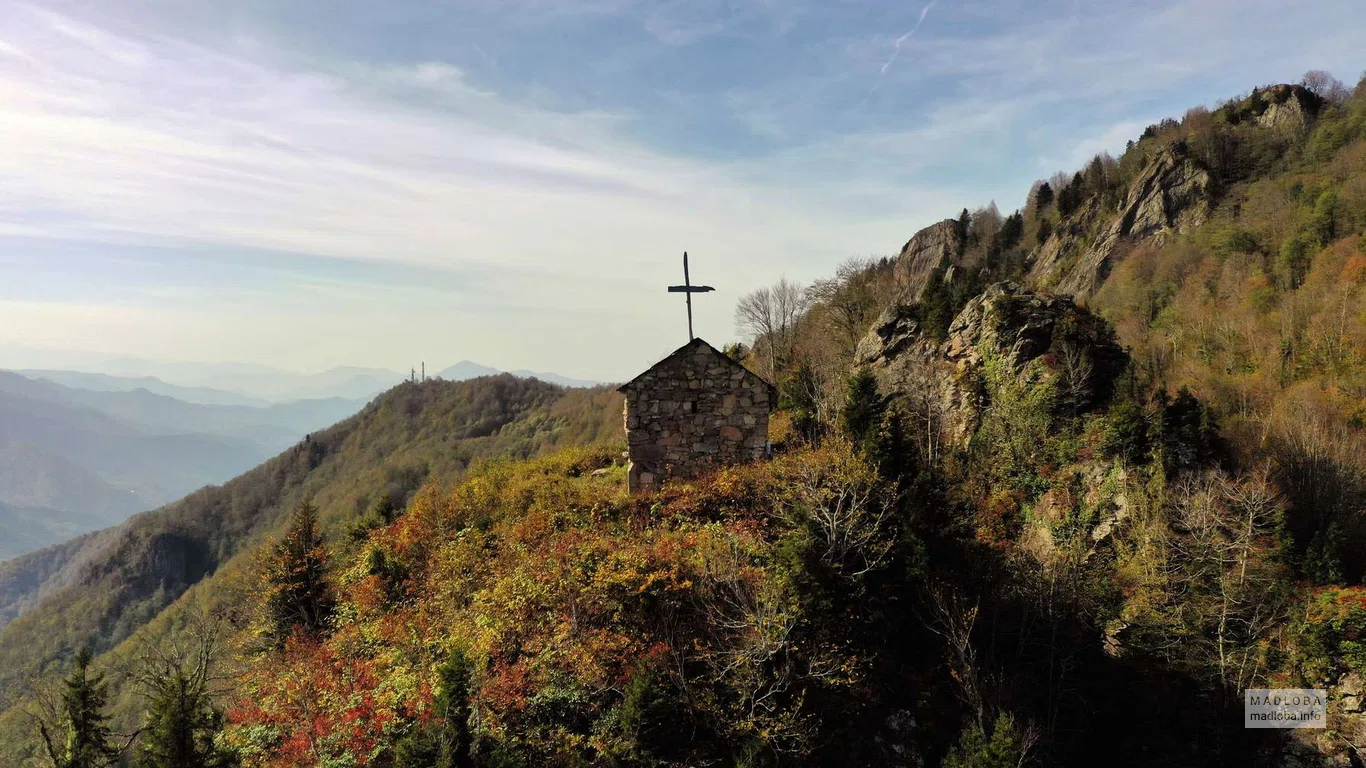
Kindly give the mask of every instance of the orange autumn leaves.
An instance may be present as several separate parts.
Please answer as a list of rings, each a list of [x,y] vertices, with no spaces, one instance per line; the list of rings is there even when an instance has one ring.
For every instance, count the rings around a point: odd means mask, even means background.
[[[626,497],[619,478],[590,474],[612,462],[615,450],[581,449],[530,462],[488,464],[448,493],[430,485],[414,497],[405,514],[332,565],[339,602],[331,635],[314,641],[298,637],[253,664],[231,711],[228,738],[250,767],[381,765],[402,734],[431,716],[437,666],[455,643],[466,649],[476,666],[470,698],[471,724],[482,742],[500,744],[548,763],[574,764],[610,754],[625,742],[615,712],[632,677],[642,669],[682,665],[706,687],[719,719],[739,701],[730,689],[753,685],[766,653],[784,653],[795,607],[784,595],[784,576],[771,565],[775,541],[774,502],[790,461],[728,470],[694,486],[679,486],[654,497]],[[842,465],[812,456],[809,465]],[[724,727],[765,728],[758,721]]]

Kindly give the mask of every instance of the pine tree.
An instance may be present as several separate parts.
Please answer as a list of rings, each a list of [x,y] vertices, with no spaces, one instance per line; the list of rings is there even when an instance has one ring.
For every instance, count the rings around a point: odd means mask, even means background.
[[[779,406],[792,415],[794,428],[804,440],[814,443],[820,439],[823,425],[820,414],[819,394],[821,387],[818,375],[809,362],[803,361],[790,375],[783,379],[779,394]]]
[[[188,670],[178,664],[143,677],[144,693],[150,698],[136,764],[140,768],[225,768],[233,764],[230,754],[218,749],[213,740],[224,724],[222,714],[212,706],[207,688],[207,666],[201,666]]]
[[[913,443],[905,430],[905,415],[893,404],[886,408],[876,432],[871,439],[868,452],[870,459],[884,478],[895,480],[910,477],[913,473]]]
[[[1006,217],[996,236],[996,248],[1001,251],[1010,249],[1019,243],[1023,235],[1023,215],[1017,211],[1011,215]]]
[[[465,768],[471,765],[471,737],[469,731],[471,674],[474,669],[463,648],[457,647],[452,650],[447,661],[437,668],[439,684],[437,694],[433,702],[434,717],[429,723],[414,730],[397,745],[394,762],[395,768]]]
[[[1035,193],[1035,211],[1040,215],[1054,202],[1054,191],[1048,182],[1044,181]]]
[[[62,726],[65,730],[65,737],[59,745],[51,728],[45,723],[40,723],[39,728],[47,754],[54,768],[102,768],[117,764],[121,750],[113,744],[105,708],[108,702],[108,685],[103,674],[92,674],[89,668],[93,655],[84,647],[77,655],[75,669],[63,682],[61,713]]]
[[[847,437],[856,445],[862,448],[869,448],[882,422],[882,416],[885,407],[874,375],[865,367],[855,372],[847,383],[845,404],[841,416],[842,426]]]
[[[1052,222],[1045,218],[1040,220],[1039,226],[1037,232],[1037,241],[1039,245],[1044,244],[1052,234]]]
[[[937,340],[942,341],[946,336],[958,309],[953,290],[945,280],[946,271],[942,265],[931,272],[916,308],[923,330]]]
[[[305,500],[295,511],[284,539],[275,546],[270,571],[267,576],[266,631],[273,643],[280,647],[296,630],[313,635],[320,634],[327,628],[334,604],[334,597],[327,579],[327,553],[318,525],[316,507]]]
[[[1107,172],[1101,156],[1097,155],[1088,166],[1085,179],[1087,190],[1093,195],[1100,195],[1106,190],[1108,182]]]

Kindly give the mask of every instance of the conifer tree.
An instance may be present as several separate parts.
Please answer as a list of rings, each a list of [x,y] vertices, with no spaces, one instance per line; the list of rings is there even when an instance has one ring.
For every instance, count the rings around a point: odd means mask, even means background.
[[[144,677],[145,694],[150,698],[136,763],[137,768],[225,768],[233,764],[230,755],[215,746],[215,737],[224,724],[222,714],[211,705],[205,673],[198,668],[187,670],[178,664]]]
[[[783,379],[779,392],[781,407],[792,414],[794,428],[803,439],[809,442],[816,442],[821,437],[822,425],[819,397],[821,387],[818,375],[810,363],[804,360],[791,374]]]
[[[1052,234],[1052,222],[1045,218],[1040,220],[1039,226],[1037,232],[1037,241],[1039,245],[1044,244]]]
[[[876,432],[872,437],[868,450],[869,458],[884,478],[895,480],[908,477],[912,474],[913,448],[911,439],[905,432],[905,415],[893,404],[886,408]]]
[[[65,730],[64,738],[59,741],[55,729],[47,723],[39,723],[39,729],[46,752],[54,768],[101,768],[116,765],[122,750],[115,746],[105,710],[108,702],[108,685],[103,674],[92,674],[90,667],[92,653],[84,647],[76,657],[75,668],[63,682],[64,689],[61,696],[61,728]]]
[[[223,681],[213,673],[223,617],[204,614],[196,608],[189,613],[187,624],[146,643],[134,682],[137,690],[148,703],[134,762],[135,768],[228,768],[235,763],[232,753],[216,746],[215,739],[224,726],[223,714],[213,705],[214,685]]]
[[[334,604],[334,598],[327,576],[327,553],[318,525],[317,508],[306,500],[296,508],[285,536],[275,547],[267,576],[266,634],[279,647],[297,630],[313,635],[321,634],[328,625]]]
[[[438,692],[433,702],[434,717],[429,723],[414,730],[398,744],[394,762],[395,768],[465,768],[471,765],[471,737],[469,729],[470,706],[469,701],[473,666],[463,648],[456,646],[446,661],[436,669],[439,681]]]
[[[857,446],[865,448],[870,445],[882,423],[884,404],[880,394],[875,376],[865,367],[853,373],[847,384],[845,404],[841,416],[842,426],[847,437]]]
[[[1054,201],[1054,191],[1049,183],[1045,181],[1038,188],[1035,195],[1035,210],[1040,214],[1048,208]]]

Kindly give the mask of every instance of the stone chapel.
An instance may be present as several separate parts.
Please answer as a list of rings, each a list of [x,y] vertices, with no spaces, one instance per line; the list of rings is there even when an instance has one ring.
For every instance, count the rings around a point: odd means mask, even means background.
[[[768,452],[768,420],[777,399],[773,386],[702,339],[694,339],[618,389],[625,395],[625,421],[629,456],[628,488],[632,493],[654,490],[669,478],[692,478],[712,468],[758,459]]]

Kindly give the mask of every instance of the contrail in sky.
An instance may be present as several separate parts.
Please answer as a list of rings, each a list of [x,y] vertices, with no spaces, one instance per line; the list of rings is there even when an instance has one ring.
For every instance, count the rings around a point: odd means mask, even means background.
[[[888,60],[882,65],[880,74],[885,75],[898,57],[903,44],[909,42],[914,36],[925,20],[930,10],[936,5],[938,0],[931,0],[922,10],[916,23],[909,31],[897,38],[894,44],[894,50]]]

